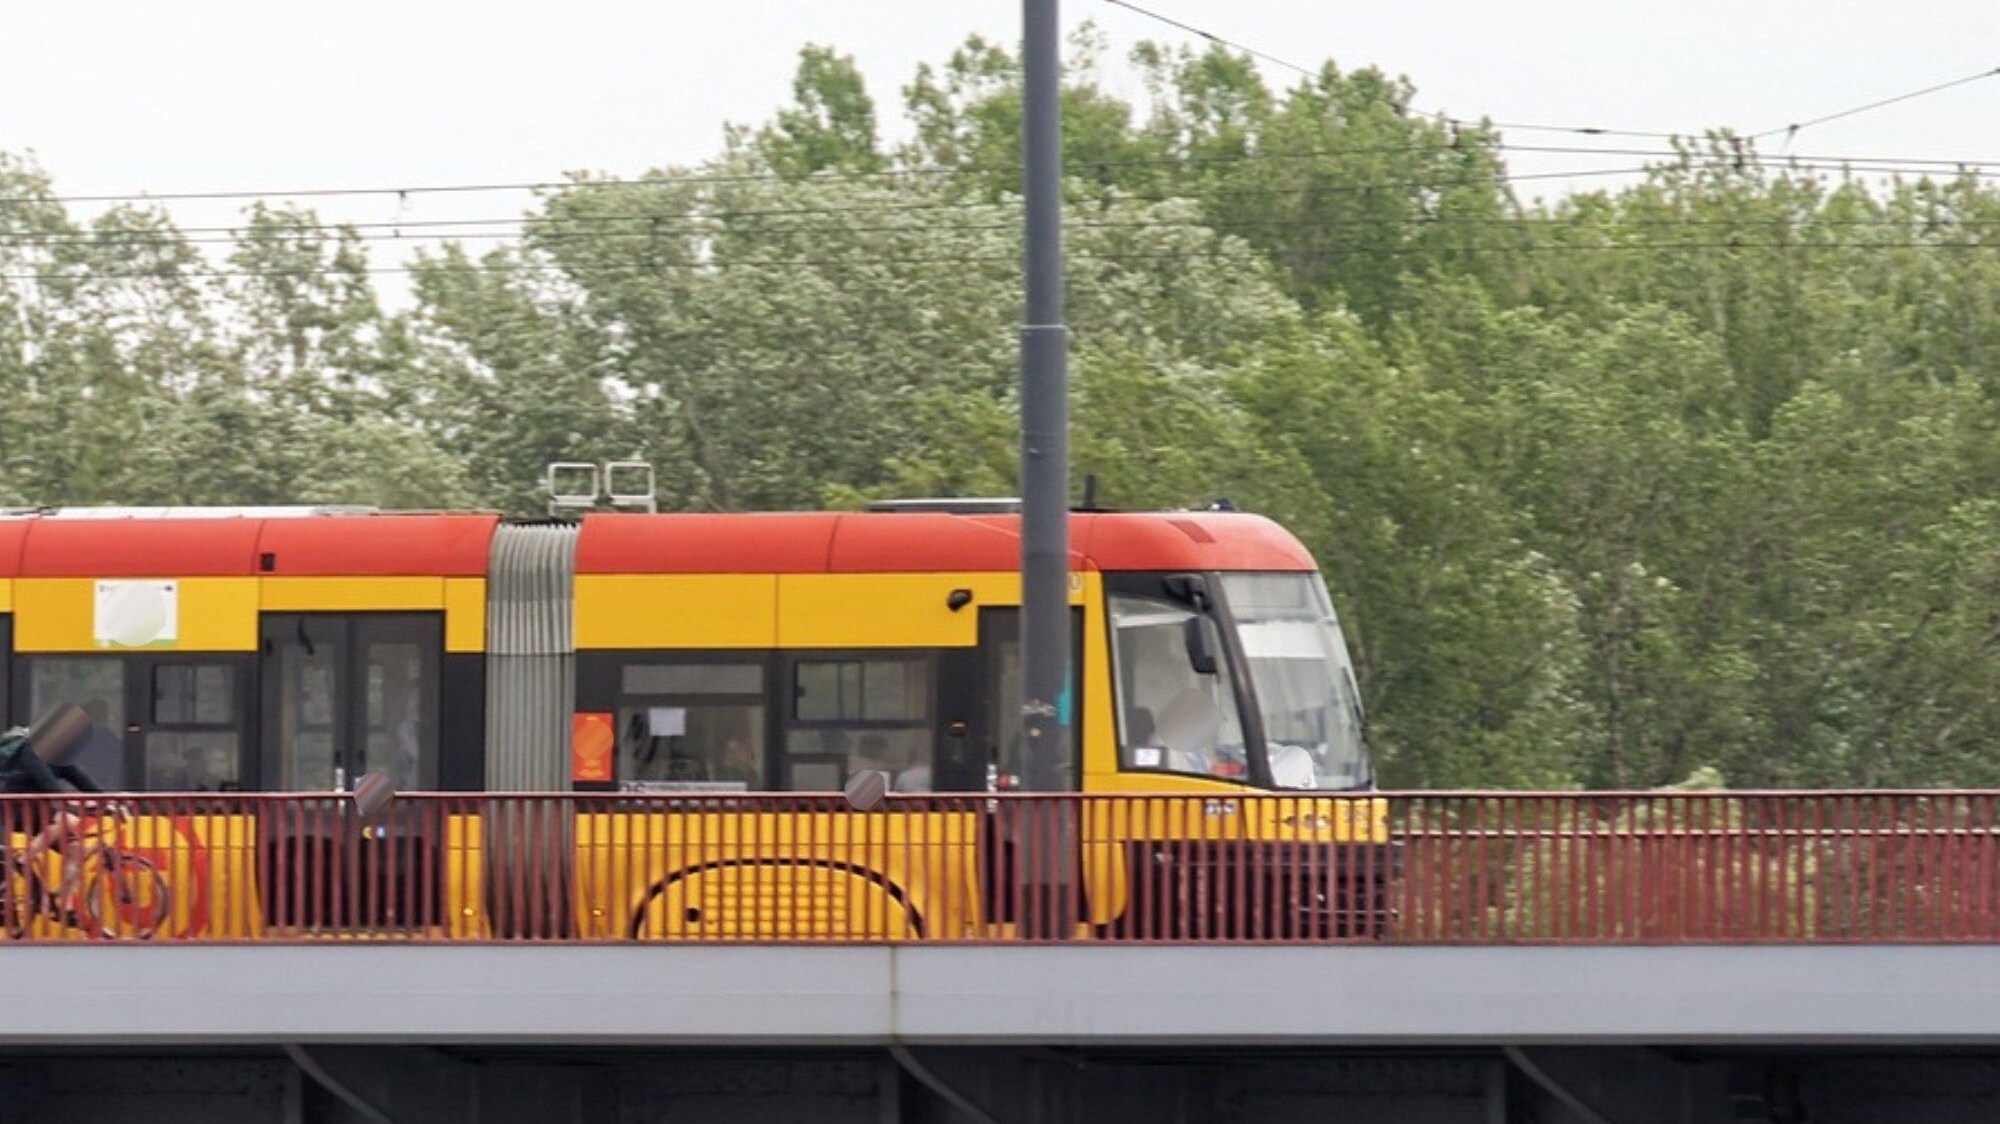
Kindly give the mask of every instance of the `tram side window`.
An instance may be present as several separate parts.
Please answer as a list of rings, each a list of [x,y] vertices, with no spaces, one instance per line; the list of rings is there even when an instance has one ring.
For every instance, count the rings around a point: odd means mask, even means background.
[[[874,769],[888,774],[893,792],[931,792],[935,749],[933,692],[934,660],[928,656],[885,659],[805,659],[794,667],[793,706],[786,737],[790,789],[820,791],[839,789],[854,772]]]
[[[279,744],[284,747],[279,786],[288,791],[329,789],[335,786],[339,759],[336,741],[338,698],[336,686],[346,647],[336,638],[322,637],[311,643],[286,641],[278,648],[276,674],[279,686],[278,726]]]
[[[366,717],[363,763],[364,771],[386,774],[397,788],[433,787],[437,754],[425,750],[435,744],[434,720],[435,706],[427,701],[428,688],[435,678],[430,666],[431,649],[413,641],[379,640],[367,643],[363,649],[366,698]]]
[[[30,710],[35,716],[60,703],[75,703],[91,717],[92,727],[90,739],[76,757],[76,763],[108,790],[118,791],[127,788],[122,731],[126,728],[125,697],[125,662],[119,657],[80,657],[72,658],[34,658],[30,674]]]
[[[618,729],[620,783],[628,786],[650,784],[719,785],[737,789],[763,789],[766,733],[765,670],[758,664],[633,664],[622,668]]]
[[[224,664],[161,664],[152,669],[151,726],[145,731],[143,751],[146,788],[155,791],[218,791],[237,787],[240,756],[237,733],[236,669]]]

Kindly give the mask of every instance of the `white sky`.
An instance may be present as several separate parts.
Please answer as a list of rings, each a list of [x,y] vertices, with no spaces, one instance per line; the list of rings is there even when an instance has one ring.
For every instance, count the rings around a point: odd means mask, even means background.
[[[575,0],[560,4],[256,0],[0,0],[0,151],[32,150],[65,194],[549,180],[576,168],[630,175],[652,165],[695,162],[717,150],[724,121],[759,122],[786,100],[799,46],[821,41],[857,55],[886,120],[919,60],[939,61],[972,30],[1013,43],[1021,18],[1016,0]],[[1415,80],[1423,108],[1504,120],[1678,131],[1725,123],[1753,132],[2000,66],[2000,4],[1992,0],[1682,0],[1671,4],[1616,0],[1432,0],[1340,5],[1299,0],[1140,0],[1154,10],[1310,67],[1330,55],[1346,69],[1372,64]],[[1799,153],[2000,161],[2000,77],[1810,130],[1792,144]],[[326,217],[347,221],[516,215],[527,202],[520,195],[345,199],[317,204]],[[1141,37],[1181,42],[1186,35],[1099,0],[1066,0],[1065,22],[1092,21],[1110,37],[1114,64]],[[174,205],[182,224],[227,224],[239,203]],[[1516,170],[1617,165],[1606,157],[1522,158]],[[1512,142],[1584,143],[1520,132]],[[1131,75],[1112,73],[1110,86],[1137,94]]]

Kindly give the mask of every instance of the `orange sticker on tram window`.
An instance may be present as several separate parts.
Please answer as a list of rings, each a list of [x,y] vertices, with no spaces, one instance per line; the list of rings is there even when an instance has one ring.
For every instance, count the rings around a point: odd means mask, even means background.
[[[596,712],[577,712],[572,715],[571,749],[573,782],[608,782],[613,779],[612,764],[615,741],[612,714]]]

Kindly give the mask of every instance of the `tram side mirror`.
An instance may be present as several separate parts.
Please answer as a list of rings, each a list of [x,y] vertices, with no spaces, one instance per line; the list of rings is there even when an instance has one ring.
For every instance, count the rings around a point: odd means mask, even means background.
[[[1207,613],[1211,603],[1208,589],[1205,579],[1197,574],[1180,574],[1169,576],[1163,581],[1167,594],[1175,599],[1192,606],[1198,612]]]
[[[1218,662],[1205,617],[1189,617],[1184,623],[1185,645],[1191,670],[1202,675],[1217,674]]]

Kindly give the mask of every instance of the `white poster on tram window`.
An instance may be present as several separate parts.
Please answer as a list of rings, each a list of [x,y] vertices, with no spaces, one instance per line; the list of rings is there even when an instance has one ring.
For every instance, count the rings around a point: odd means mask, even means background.
[[[687,712],[685,708],[655,706],[649,708],[649,734],[654,737],[682,737],[686,735],[686,726]]]
[[[121,648],[174,647],[178,638],[178,583],[170,580],[105,580],[96,582],[93,618],[93,640],[97,647]]]

